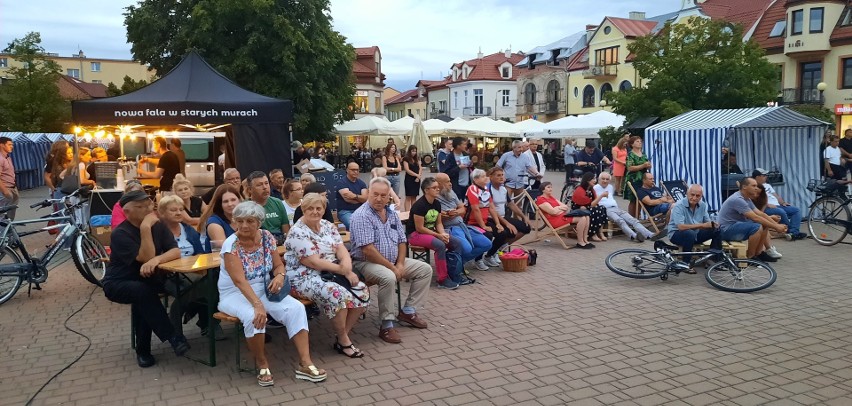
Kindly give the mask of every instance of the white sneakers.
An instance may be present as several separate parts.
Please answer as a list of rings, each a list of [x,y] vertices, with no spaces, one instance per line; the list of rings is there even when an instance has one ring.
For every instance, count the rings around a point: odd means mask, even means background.
[[[775,246],[771,246],[770,248],[765,251],[767,255],[775,259],[779,259],[782,258],[782,254],[777,250]]]
[[[492,267],[497,267],[501,266],[501,262],[497,256],[496,254],[492,256],[485,256],[483,260],[483,261],[487,266]]]

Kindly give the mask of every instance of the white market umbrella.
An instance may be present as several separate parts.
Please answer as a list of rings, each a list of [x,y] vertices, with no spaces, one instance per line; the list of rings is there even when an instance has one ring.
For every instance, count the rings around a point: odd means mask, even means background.
[[[429,119],[422,123],[424,128],[426,132],[429,136],[434,136],[443,134],[446,131],[448,123],[438,119]]]
[[[466,135],[478,135],[478,132],[471,126],[470,122],[458,117],[451,121],[446,124],[446,132],[451,134]]]
[[[417,147],[418,155],[422,157],[425,154],[432,154],[433,147],[422,121],[416,120],[413,125],[412,134],[409,141],[409,145],[413,145]],[[406,154],[407,148],[406,151],[402,151],[401,154]]]
[[[575,127],[576,122],[581,116],[568,116],[543,124],[542,133],[548,136],[566,136],[564,137],[575,135],[571,133]]]
[[[486,135],[492,137],[515,138],[518,136],[518,132],[511,123],[501,120],[496,120],[486,117],[483,117],[473,120],[469,123],[470,127],[481,133],[482,135]]]
[[[543,132],[545,125],[546,124],[534,119],[528,119],[513,124],[513,127],[518,131],[519,135],[523,137],[527,137],[540,136]]]

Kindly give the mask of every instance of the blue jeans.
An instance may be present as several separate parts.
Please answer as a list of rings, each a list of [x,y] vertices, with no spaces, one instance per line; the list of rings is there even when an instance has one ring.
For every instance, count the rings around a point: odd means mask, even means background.
[[[664,214],[668,212],[670,205],[669,203],[661,203],[661,204],[654,206],[649,206],[647,207],[652,217],[653,216]]]
[[[350,220],[353,213],[353,211],[345,210],[338,210],[338,212],[337,216],[339,221],[344,225],[347,230],[349,230]]]
[[[777,215],[781,217],[781,223],[787,225],[788,233],[795,235],[800,233],[800,227],[802,218],[801,211],[796,206],[778,206],[774,208],[767,208],[763,211],[768,215]]]
[[[704,229],[678,230],[671,234],[670,240],[673,244],[681,247],[684,252],[691,252],[695,244],[703,242],[711,238],[715,244],[711,244],[711,247],[721,247],[720,230],[713,228],[715,229]],[[681,259],[688,264],[691,259],[691,255],[684,255]]]
[[[465,226],[454,226],[449,228],[450,235],[458,239],[459,244],[456,252],[462,256],[462,262],[465,263],[473,259],[478,257],[488,251],[492,245],[490,240],[480,232],[476,230],[468,228]],[[469,233],[470,239],[467,238]],[[467,228],[467,234],[465,228]]]
[[[747,240],[760,229],[760,224],[749,221],[741,221],[733,224],[722,230],[721,231],[721,238],[726,241],[743,241]]]
[[[399,194],[399,181],[400,175],[396,174],[392,175],[387,175],[386,177],[389,181],[391,184],[392,189],[395,193]]]

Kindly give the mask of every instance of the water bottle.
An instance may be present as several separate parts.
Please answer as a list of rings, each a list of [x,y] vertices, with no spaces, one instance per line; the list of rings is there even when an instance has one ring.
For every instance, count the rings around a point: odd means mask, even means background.
[[[122,190],[125,188],[125,182],[123,169],[119,168],[116,172],[116,188]]]

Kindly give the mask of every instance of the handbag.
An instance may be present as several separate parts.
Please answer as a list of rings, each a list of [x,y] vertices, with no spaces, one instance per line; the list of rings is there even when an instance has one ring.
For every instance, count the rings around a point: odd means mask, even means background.
[[[60,190],[63,194],[68,195],[74,192],[80,187],[79,168],[76,164],[71,169],[64,177],[60,185]]]
[[[284,274],[284,283],[278,293],[273,293],[269,291],[269,282],[268,278],[271,279],[275,276],[271,274],[275,271],[271,269],[268,273],[264,272],[264,287],[266,298],[272,302],[279,302],[289,295],[291,288],[291,284],[288,275]],[[263,233],[262,243],[264,251],[264,256],[270,255],[269,251],[266,244],[266,233]]]
[[[575,209],[565,214],[565,216],[570,217],[577,217],[590,216],[591,214],[592,213],[588,210],[584,209]]]
[[[367,303],[370,297],[365,298],[361,296],[363,296],[364,289],[359,289],[353,288],[351,284],[348,279],[344,276],[339,274],[328,271],[321,271],[320,274],[321,279],[326,282],[332,282],[337,284],[344,288],[351,293],[357,299],[362,303]]]

